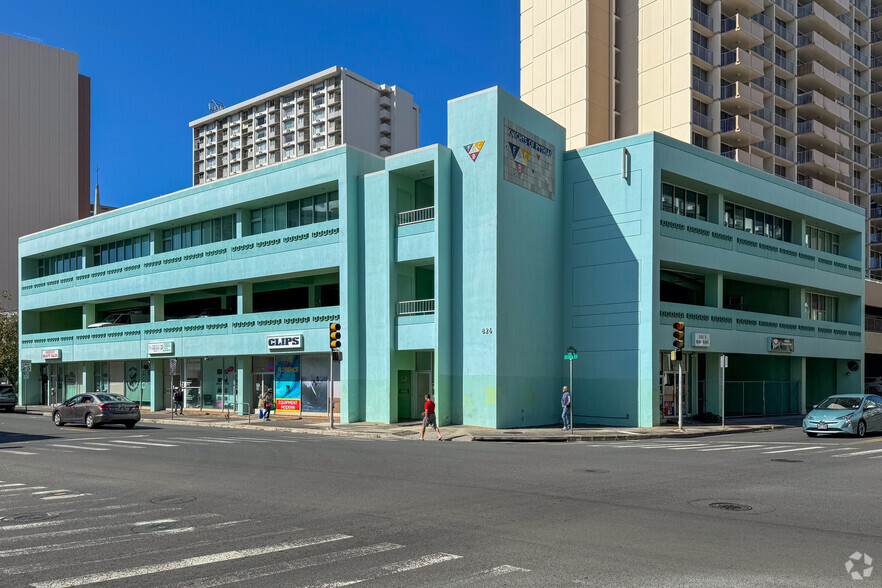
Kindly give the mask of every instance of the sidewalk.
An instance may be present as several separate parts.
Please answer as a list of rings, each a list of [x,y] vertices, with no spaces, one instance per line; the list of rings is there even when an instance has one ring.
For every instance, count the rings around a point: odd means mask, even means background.
[[[445,441],[526,442],[619,441],[671,438],[690,438],[738,433],[744,433],[800,426],[800,417],[776,417],[761,422],[754,419],[731,419],[724,430],[718,424],[708,424],[689,421],[684,424],[684,430],[680,431],[670,425],[647,428],[578,427],[572,432],[563,431],[558,427],[543,427],[497,430],[471,426],[455,425],[442,427],[441,431]],[[261,421],[254,414],[250,418],[231,413],[228,420],[225,413],[213,412],[186,413],[182,416],[174,416],[167,410],[155,413],[143,411],[140,426],[154,424],[276,431],[363,438],[382,438],[418,440],[421,428],[419,421],[392,424],[374,423],[335,423],[333,430],[326,421],[273,416],[269,422]],[[27,414],[51,416],[52,406],[28,406]],[[435,431],[427,430],[426,440],[436,440]],[[23,407],[18,407],[16,412],[23,413]]]

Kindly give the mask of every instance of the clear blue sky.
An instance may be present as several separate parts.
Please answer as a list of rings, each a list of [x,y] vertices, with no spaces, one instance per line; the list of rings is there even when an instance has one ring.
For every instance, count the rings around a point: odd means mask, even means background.
[[[134,2],[72,1],[20,2],[3,1],[0,32],[35,37],[43,43],[78,53],[80,72],[92,79],[92,188],[95,166],[99,165],[102,203],[119,207],[191,186],[192,182],[190,121],[206,114],[210,98],[231,105],[337,64],[377,82],[397,85],[412,93],[421,109],[420,144],[446,143],[446,101],[496,84],[517,96],[519,92],[519,0],[391,0],[384,3],[361,0],[167,1]]]

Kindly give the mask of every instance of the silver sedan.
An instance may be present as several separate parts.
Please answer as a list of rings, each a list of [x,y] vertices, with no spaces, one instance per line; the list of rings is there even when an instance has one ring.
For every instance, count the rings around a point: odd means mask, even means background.
[[[138,404],[121,395],[105,393],[79,394],[55,408],[52,413],[53,422],[57,426],[61,426],[66,423],[83,424],[90,429],[103,424],[122,423],[128,428],[133,428],[141,418],[140,409]]]

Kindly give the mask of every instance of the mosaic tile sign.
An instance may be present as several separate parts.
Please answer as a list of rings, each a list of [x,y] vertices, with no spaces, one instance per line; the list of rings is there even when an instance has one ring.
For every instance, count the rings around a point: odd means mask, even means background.
[[[515,123],[504,119],[503,156],[504,178],[508,181],[547,198],[553,200],[555,193],[555,155],[553,146]]]

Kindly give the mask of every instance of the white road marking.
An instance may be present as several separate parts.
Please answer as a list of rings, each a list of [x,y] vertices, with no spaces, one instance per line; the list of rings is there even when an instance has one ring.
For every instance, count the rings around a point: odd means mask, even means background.
[[[107,529],[107,525],[98,527],[81,527],[74,529],[56,530],[45,532],[22,535],[17,535],[13,537],[0,537],[0,543],[6,544],[18,541],[69,535],[73,534]],[[79,519],[67,519],[59,521],[45,521],[45,523],[52,523],[52,525],[41,525],[44,526],[58,526],[67,522],[77,522],[83,520],[93,520],[110,518],[118,516],[135,516],[152,514],[159,511],[143,511],[141,512],[129,512],[112,515],[104,515]],[[121,523],[121,525],[130,526],[132,523]],[[42,526],[38,523],[33,523],[34,526]],[[177,508],[173,510],[181,510],[181,508]],[[0,526],[0,529],[8,528]],[[61,514],[56,512],[51,514]]]
[[[50,494],[60,492],[70,492],[70,490],[64,489],[57,489],[53,490],[47,490],[38,492],[34,492],[31,494],[36,495]]]
[[[170,447],[177,447],[177,444],[159,443],[155,442],[139,441],[120,440],[116,440],[111,443],[136,445],[147,446]]]
[[[824,446],[811,446],[807,447],[803,447],[787,449],[772,451],[765,451],[761,453],[768,454],[777,454],[790,452],[811,450],[814,449],[822,449]]]
[[[275,443],[298,443],[298,440],[286,440],[274,439],[270,440],[258,438],[244,437],[235,437],[235,439],[250,441],[270,442]]]
[[[684,450],[694,449],[700,447],[707,447],[711,444],[702,443],[704,444],[697,444],[689,446],[683,446],[679,447],[671,448],[671,451],[675,451]]]
[[[202,578],[177,584],[174,588],[210,588],[227,584],[249,581],[264,577],[320,565],[338,562],[359,557],[381,553],[402,548],[402,545],[390,543],[383,543],[374,545],[333,552],[304,558],[289,562],[281,562],[265,566],[243,570],[220,576]]]
[[[489,579],[515,572],[520,572],[529,573],[531,570],[508,565],[503,565],[475,573],[461,579],[448,583],[442,584],[446,588],[453,588],[454,586],[475,585],[479,585]]]
[[[20,492],[32,490],[40,490],[46,488],[45,486],[23,486],[21,487],[1,489],[0,492],[4,493],[13,492]]]
[[[177,519],[157,519],[159,520],[147,521],[143,521],[134,523],[134,526],[142,526],[151,524],[168,523],[173,522],[177,522]]]
[[[125,445],[121,446],[110,442],[106,443],[100,442],[85,442],[84,445],[91,446],[105,447],[116,448],[139,449],[145,449],[141,446],[131,446]]]
[[[870,450],[853,452],[842,454],[834,455],[831,457],[851,457],[878,453],[882,453],[882,449],[876,449],[874,450]]]
[[[27,484],[21,483],[2,483],[4,484],[0,484],[0,487],[9,487],[20,486],[24,486]]]
[[[444,562],[459,559],[463,556],[445,553],[435,553],[437,554],[428,555],[413,559],[396,562],[375,568],[369,570],[367,574],[361,578],[350,580],[314,585],[314,588],[338,588],[364,582],[375,580],[385,576],[414,570]]]
[[[217,438],[204,438],[200,437],[194,439],[206,442],[226,444],[236,444],[240,442],[235,441]]]
[[[77,494],[69,494],[53,496],[46,496],[41,498],[41,500],[60,500],[64,499],[77,498],[85,496],[91,496],[91,493],[81,493]]]
[[[142,566],[113,572],[104,572],[69,578],[31,584],[35,588],[66,588],[70,587],[129,578],[204,565],[287,551],[299,548],[353,538],[348,535],[337,534],[313,537],[277,545],[241,550],[236,550],[196,557],[159,564]]]
[[[71,449],[101,451],[107,451],[107,449],[98,448],[83,446],[76,445],[58,444],[52,444],[49,446],[55,447],[66,448]]]
[[[746,449],[750,448],[765,447],[762,445],[738,445],[734,446],[727,446],[711,448],[702,449],[698,449],[698,451],[716,451],[731,450]]]
[[[7,453],[19,455],[37,455],[38,453],[22,451],[9,449],[0,449],[3,453]]]

